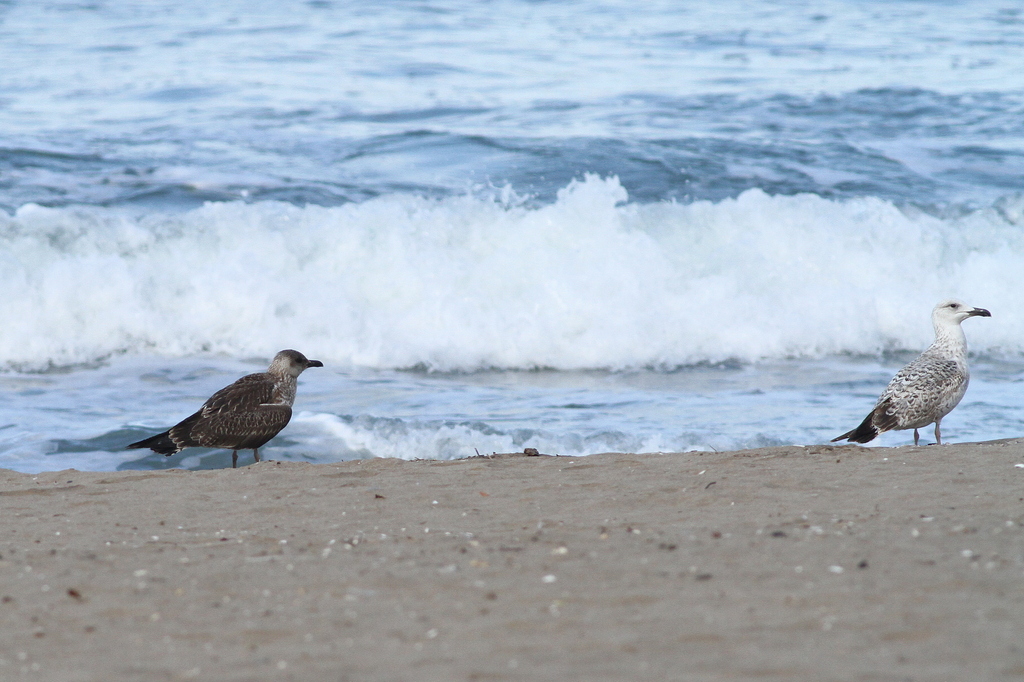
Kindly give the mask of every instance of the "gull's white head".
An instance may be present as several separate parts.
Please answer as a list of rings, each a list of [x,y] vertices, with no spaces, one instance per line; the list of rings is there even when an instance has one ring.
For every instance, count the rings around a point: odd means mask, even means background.
[[[958,325],[967,318],[975,316],[990,317],[991,313],[987,309],[973,307],[954,299],[941,301],[933,310],[932,319],[936,330]]]
[[[289,375],[293,377],[298,377],[307,367],[322,367],[323,363],[317,360],[309,360],[301,353],[297,351],[288,349],[280,351],[273,360],[268,370],[268,373],[282,376]]]

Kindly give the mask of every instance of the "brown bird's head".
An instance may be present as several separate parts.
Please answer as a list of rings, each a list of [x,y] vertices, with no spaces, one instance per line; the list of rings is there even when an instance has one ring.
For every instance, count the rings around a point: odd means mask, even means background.
[[[316,360],[309,360],[302,353],[289,349],[279,351],[268,368],[268,373],[281,376],[288,375],[293,377],[297,377],[306,369],[310,367],[323,367],[323,362]]]

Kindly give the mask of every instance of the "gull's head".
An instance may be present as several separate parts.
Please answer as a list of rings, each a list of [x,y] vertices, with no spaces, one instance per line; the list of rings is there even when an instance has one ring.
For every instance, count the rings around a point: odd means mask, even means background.
[[[972,316],[990,317],[991,313],[987,310],[982,308],[976,308],[954,299],[950,299],[939,303],[933,310],[932,316],[933,322],[936,327],[946,327],[952,325],[958,325],[964,320]]]
[[[294,350],[289,349],[278,352],[269,367],[268,373],[282,376],[289,375],[293,377],[297,377],[306,369],[310,367],[322,367],[323,363],[317,360],[309,360],[301,353]]]

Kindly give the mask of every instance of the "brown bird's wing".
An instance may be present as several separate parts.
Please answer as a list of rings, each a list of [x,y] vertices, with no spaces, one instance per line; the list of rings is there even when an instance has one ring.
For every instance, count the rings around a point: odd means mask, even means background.
[[[261,447],[279,433],[290,421],[292,411],[289,405],[266,405],[253,412],[222,412],[197,422],[191,433],[203,446],[236,449],[253,449]]]
[[[270,403],[273,398],[274,381],[271,376],[263,372],[244,376],[228,386],[214,393],[204,404],[200,411],[204,419],[220,413],[233,412],[238,413],[255,411],[263,404]]]
[[[291,406],[272,403],[274,390],[274,380],[264,372],[245,376],[211,396],[199,411],[170,430],[171,438],[187,444],[182,446],[198,446],[237,449],[249,449],[261,447],[287,425],[291,417]]]

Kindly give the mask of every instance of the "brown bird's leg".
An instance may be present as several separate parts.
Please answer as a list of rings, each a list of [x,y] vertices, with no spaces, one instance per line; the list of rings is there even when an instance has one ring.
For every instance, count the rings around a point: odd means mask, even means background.
[[[935,424],[935,436],[937,445],[941,445],[940,424],[941,420],[937,420]]]
[[[232,468],[237,468],[237,456],[238,458],[237,450],[233,450],[232,453]]]
[[[914,443],[916,447],[919,443],[919,434],[918,429],[914,428]]]
[[[253,450],[254,454],[255,462],[260,462],[261,460],[258,450],[258,448],[254,448]]]

